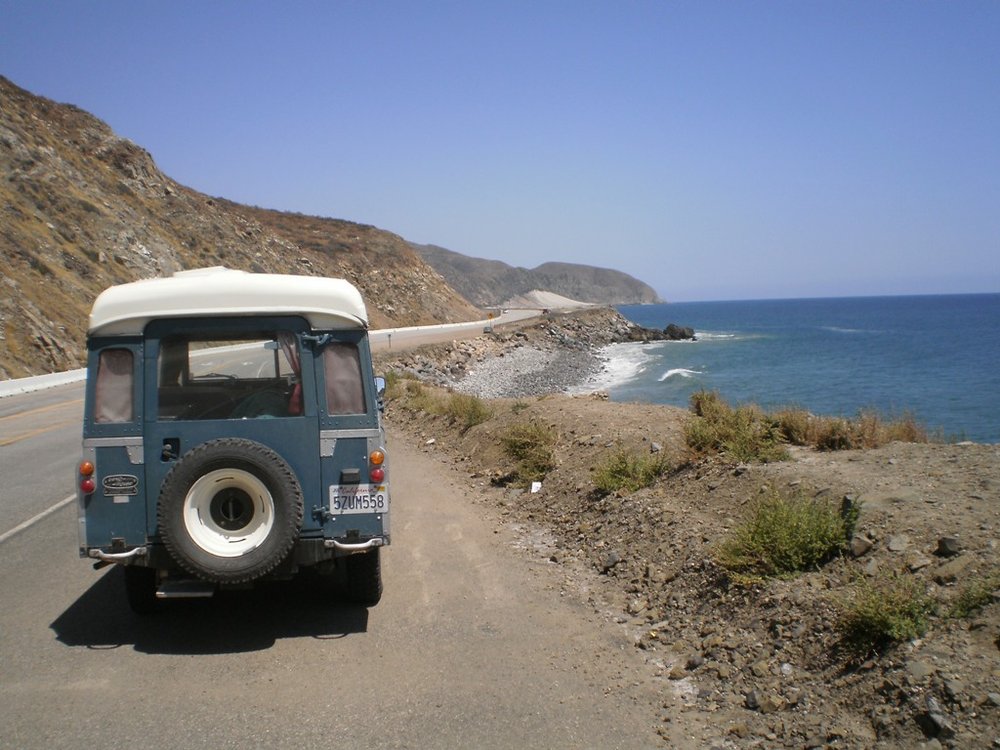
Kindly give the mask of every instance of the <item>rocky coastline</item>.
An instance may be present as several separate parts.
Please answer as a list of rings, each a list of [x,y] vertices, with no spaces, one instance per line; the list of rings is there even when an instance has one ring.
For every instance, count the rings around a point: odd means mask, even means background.
[[[644,335],[613,310],[586,310],[494,332],[478,339],[379,356],[381,367],[448,390],[488,398],[490,418],[470,428],[446,414],[415,410],[390,397],[385,414],[395,439],[410,441],[451,468],[503,536],[559,579],[554,595],[571,597],[600,614],[642,662],[638,672],[610,689],[628,690],[630,684],[652,685],[658,697],[649,712],[667,747],[746,748],[1000,748],[1000,590],[965,615],[953,614],[971,588],[1000,580],[1000,445],[892,443],[879,449],[826,452],[794,447],[788,461],[736,466],[718,458],[693,458],[683,440],[688,411],[665,405],[608,403],[605,394],[570,395],[603,367],[600,348]],[[752,500],[770,487],[804,494],[822,501],[858,503],[861,511],[853,541],[841,557],[796,577],[734,587],[713,562],[716,546],[739,522]],[[857,660],[845,656],[837,631],[838,614],[857,582],[901,578],[912,581],[937,604],[926,633]],[[497,481],[510,471],[499,437],[524,421],[545,425],[557,435],[556,462],[535,494]],[[649,488],[603,496],[594,491],[592,469],[620,448],[665,456],[676,468]]]
[[[672,324],[662,331],[636,325],[611,308],[591,308],[570,313],[550,314],[541,321],[493,330],[492,334],[474,339],[424,347],[394,356],[380,355],[378,362],[390,362],[398,372],[440,386],[483,398],[518,398],[558,393],[580,392],[587,382],[605,370],[606,360],[600,353],[603,347],[616,343],[642,343],[696,338],[694,330]]]

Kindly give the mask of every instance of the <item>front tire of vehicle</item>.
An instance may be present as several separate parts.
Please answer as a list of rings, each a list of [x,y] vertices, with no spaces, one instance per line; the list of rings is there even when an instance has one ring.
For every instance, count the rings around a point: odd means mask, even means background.
[[[290,467],[276,452],[257,442],[245,439],[228,438],[209,441],[193,449],[180,459],[164,480],[158,503],[159,532],[170,554],[183,569],[205,580],[216,583],[242,583],[252,581],[270,572],[286,558],[297,539],[303,516],[303,498],[300,486]]]

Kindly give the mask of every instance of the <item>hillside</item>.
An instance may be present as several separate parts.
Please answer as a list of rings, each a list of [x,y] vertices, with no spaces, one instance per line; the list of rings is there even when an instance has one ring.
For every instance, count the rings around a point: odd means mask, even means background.
[[[106,124],[81,109],[33,95],[0,76],[0,251],[3,261],[0,301],[0,379],[71,369],[83,364],[85,331],[90,305],[100,291],[113,284],[172,273],[181,269],[219,265],[250,271],[346,277],[358,286],[365,297],[373,327],[438,323],[475,319],[483,314],[453,290],[400,236],[370,226],[243,206],[189,189],[161,173],[149,152],[114,133]]]
[[[650,286],[621,271],[577,264],[549,262],[532,269],[511,266],[500,261],[472,258],[434,245],[413,245],[419,254],[455,289],[474,304],[485,307],[502,305],[508,300],[535,290],[544,290],[575,300],[600,304],[654,303],[663,301]]]

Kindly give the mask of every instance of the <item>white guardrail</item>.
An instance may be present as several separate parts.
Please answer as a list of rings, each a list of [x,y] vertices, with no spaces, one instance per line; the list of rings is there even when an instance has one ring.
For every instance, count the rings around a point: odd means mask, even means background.
[[[0,381],[0,398],[27,393],[35,391],[81,381],[86,378],[86,368],[75,370],[10,380]]]
[[[369,338],[374,346],[392,348],[392,336],[412,337],[415,346],[421,343],[420,334],[470,333],[482,331],[485,326],[498,325],[532,315],[517,315],[512,312],[490,320],[373,330],[369,331]],[[86,378],[86,368],[64,372],[0,381],[0,398],[12,396],[81,381]],[[538,314],[536,309],[532,314]]]

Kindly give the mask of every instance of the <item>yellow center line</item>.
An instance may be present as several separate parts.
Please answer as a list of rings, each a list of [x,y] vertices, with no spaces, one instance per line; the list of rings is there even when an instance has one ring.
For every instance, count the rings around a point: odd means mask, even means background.
[[[80,398],[37,408],[0,417],[0,423],[11,420],[23,418],[40,414],[66,407],[81,405],[84,399]]]
[[[39,428],[26,432],[17,434],[11,437],[0,439],[0,447],[8,446],[19,441],[74,424],[81,426],[82,431],[82,423],[80,419],[69,420]]]

